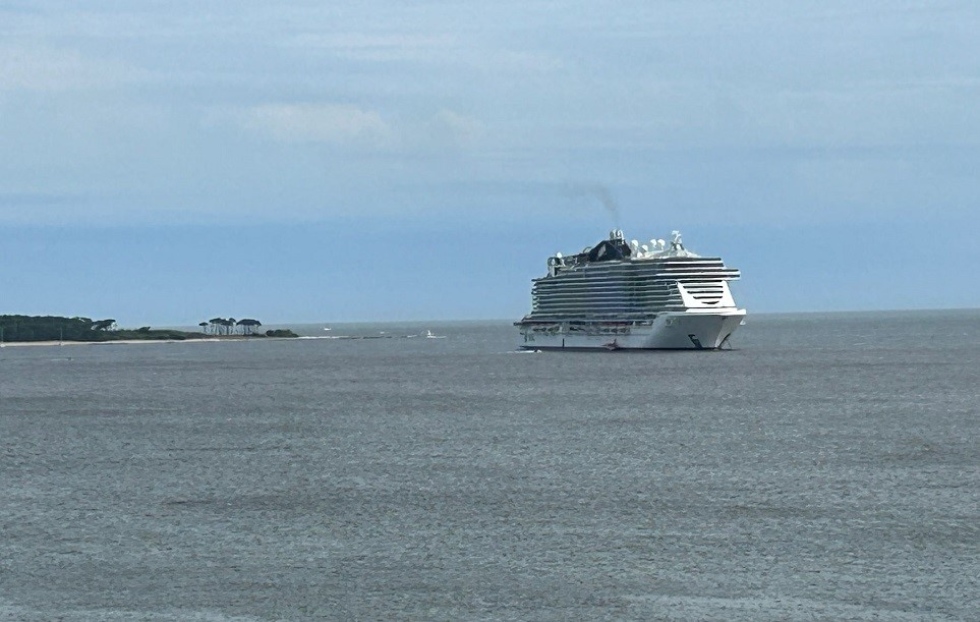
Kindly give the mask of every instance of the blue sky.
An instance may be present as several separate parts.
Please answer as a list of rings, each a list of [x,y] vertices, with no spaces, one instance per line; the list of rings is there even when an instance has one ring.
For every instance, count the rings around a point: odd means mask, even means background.
[[[694,251],[719,255],[744,272],[733,291],[749,312],[979,307],[980,209],[980,5],[967,1],[795,2],[772,1],[514,2],[235,2],[0,1],[0,311],[114,317],[124,324],[189,324],[221,314],[273,322],[517,318],[529,309],[529,279],[541,273],[548,253],[577,251],[619,225],[633,238],[664,237],[679,228]]]

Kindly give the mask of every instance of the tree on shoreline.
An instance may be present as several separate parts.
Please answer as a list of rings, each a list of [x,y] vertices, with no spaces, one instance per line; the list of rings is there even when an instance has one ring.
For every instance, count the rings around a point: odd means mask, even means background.
[[[5,342],[92,342],[96,343],[128,339],[145,340],[182,340],[194,337],[198,334],[170,329],[153,329],[147,325],[136,329],[120,329],[114,319],[94,321],[89,318],[77,317],[9,315],[0,315],[0,324]]]
[[[116,321],[113,319],[105,319],[93,323],[91,329],[98,331],[110,331],[116,329]]]
[[[262,326],[261,322],[257,320],[249,318],[242,319],[215,317],[206,322],[202,322],[198,325],[201,326],[205,333],[221,336],[229,336],[239,334],[247,336],[255,335],[258,328]]]
[[[242,319],[237,322],[237,325],[242,328],[243,334],[248,336],[254,334],[257,329],[262,325],[260,321],[253,319]]]
[[[161,340],[178,341],[201,338],[202,334],[225,335],[241,334],[252,337],[297,337],[292,331],[286,330],[267,331],[263,334],[257,329],[263,325],[257,320],[249,318],[236,321],[232,319],[214,318],[208,322],[199,323],[202,333],[168,329],[154,329],[149,326],[132,329],[119,328],[113,319],[95,321],[90,318],[76,317],[9,315],[0,314],[0,335],[4,343],[27,342],[54,342],[58,341],[98,343],[131,339],[143,341]]]

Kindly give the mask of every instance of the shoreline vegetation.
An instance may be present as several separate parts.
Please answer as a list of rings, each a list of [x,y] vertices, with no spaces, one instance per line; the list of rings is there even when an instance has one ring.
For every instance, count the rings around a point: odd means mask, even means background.
[[[198,325],[202,328],[199,332],[170,329],[155,329],[147,325],[136,329],[119,328],[114,319],[96,320],[83,317],[0,315],[0,344],[9,345],[83,344],[237,340],[271,338],[295,338],[300,336],[288,329],[260,330],[262,323],[255,319],[214,318]]]

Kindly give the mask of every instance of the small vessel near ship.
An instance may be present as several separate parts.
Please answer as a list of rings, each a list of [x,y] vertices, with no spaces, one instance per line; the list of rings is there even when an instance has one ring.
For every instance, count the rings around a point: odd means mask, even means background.
[[[570,257],[558,253],[547,260],[547,275],[532,280],[532,311],[514,325],[520,330],[522,350],[549,350],[719,349],[724,346],[747,313],[737,307],[728,284],[740,278],[739,270],[727,267],[719,257],[703,257],[685,249],[679,232],[674,231],[670,241],[652,238],[647,245],[634,240],[627,242],[622,230],[610,231],[609,238]]]

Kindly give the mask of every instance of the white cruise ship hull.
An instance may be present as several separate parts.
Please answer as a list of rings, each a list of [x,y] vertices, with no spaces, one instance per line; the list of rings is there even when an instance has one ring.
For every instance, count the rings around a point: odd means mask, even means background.
[[[745,317],[745,311],[740,308],[709,313],[694,311],[663,313],[650,323],[625,326],[621,323],[595,321],[584,326],[579,322],[574,328],[570,323],[522,323],[520,348],[528,350],[640,350],[667,349],[717,349],[723,346]]]

